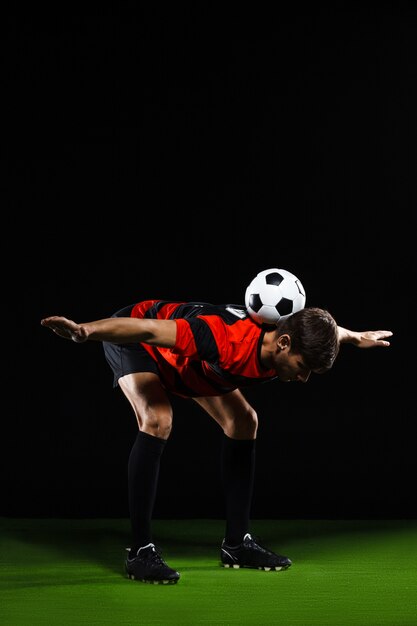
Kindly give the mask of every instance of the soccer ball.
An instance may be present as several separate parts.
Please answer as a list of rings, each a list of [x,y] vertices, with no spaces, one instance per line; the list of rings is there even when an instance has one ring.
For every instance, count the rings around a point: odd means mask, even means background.
[[[306,299],[305,291],[301,282],[296,276],[287,270],[275,268],[271,268],[258,273],[250,283],[247,288],[245,294],[245,305],[249,314],[253,320],[259,324],[274,324],[283,319],[304,308]]]

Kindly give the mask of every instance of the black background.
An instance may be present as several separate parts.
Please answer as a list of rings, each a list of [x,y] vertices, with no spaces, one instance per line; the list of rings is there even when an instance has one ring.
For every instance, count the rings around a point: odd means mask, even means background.
[[[307,385],[270,384],[246,394],[260,415],[253,517],[411,517],[416,515],[415,375],[416,263],[415,243],[416,107],[416,12],[414,3],[376,5],[342,3],[268,13],[266,7],[244,14],[201,6],[142,10],[129,2],[118,8],[88,8],[10,14],[4,25],[4,104],[3,144],[5,269],[10,295],[4,309],[4,363],[3,514],[29,516],[127,516],[127,458],[137,430],[133,415],[121,392],[112,388],[112,376],[98,343],[78,345],[60,340],[39,324],[41,318],[59,313],[80,322],[101,318],[134,301],[152,298],[242,303],[246,286],[259,270],[279,266],[295,273],[305,285],[308,306],[328,307],[341,325],[358,330],[386,328],[394,332],[390,349],[360,351],[345,345],[331,373],[312,377]],[[155,515],[159,517],[222,517],[223,511],[219,473],[220,429],[193,403],[174,398],[174,428],[163,458]]]

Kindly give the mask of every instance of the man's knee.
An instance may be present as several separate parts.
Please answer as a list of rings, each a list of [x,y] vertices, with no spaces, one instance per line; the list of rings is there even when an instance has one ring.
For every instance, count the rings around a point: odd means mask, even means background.
[[[234,419],[225,433],[233,438],[248,439],[254,439],[256,436],[258,425],[258,419],[256,411],[250,406],[246,411],[240,414],[238,418]]]
[[[154,436],[164,439],[168,439],[172,429],[172,412],[155,412],[151,411],[144,416],[140,421],[140,430]]]
[[[140,430],[148,434],[164,439],[168,439],[172,426],[172,407],[162,387],[158,378],[152,373],[137,373],[124,376],[119,381],[119,386],[133,408],[138,424]]]

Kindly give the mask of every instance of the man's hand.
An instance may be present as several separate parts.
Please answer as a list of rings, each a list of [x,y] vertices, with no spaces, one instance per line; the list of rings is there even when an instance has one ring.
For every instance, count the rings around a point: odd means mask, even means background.
[[[355,345],[360,348],[367,348],[381,346],[385,347],[390,346],[390,342],[385,340],[388,337],[392,336],[394,334],[390,331],[381,330],[377,331],[367,331],[355,333],[357,335]]]
[[[87,341],[89,335],[83,325],[78,324],[73,321],[61,316],[51,316],[53,317],[48,317],[41,320],[41,325],[50,328],[54,333],[63,338],[71,340],[77,343],[81,343]]]
[[[385,339],[393,335],[391,331],[384,330],[372,331],[363,331],[361,332],[348,330],[339,326],[338,329],[340,343],[350,343],[360,348],[369,348],[381,346],[386,347],[390,346],[390,342]]]

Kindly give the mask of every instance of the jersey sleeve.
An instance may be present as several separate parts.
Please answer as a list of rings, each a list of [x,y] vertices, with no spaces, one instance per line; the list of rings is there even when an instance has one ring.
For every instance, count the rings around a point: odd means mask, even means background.
[[[220,337],[221,333],[209,326],[205,320],[199,317],[188,319],[176,319],[177,329],[176,343],[172,351],[173,353],[187,357],[210,362],[216,362],[220,359],[221,344]]]
[[[188,321],[184,319],[174,319],[177,327],[176,336],[176,341],[175,345],[171,350],[172,353],[180,355],[191,358],[198,356],[197,347],[195,343],[193,334]]]

